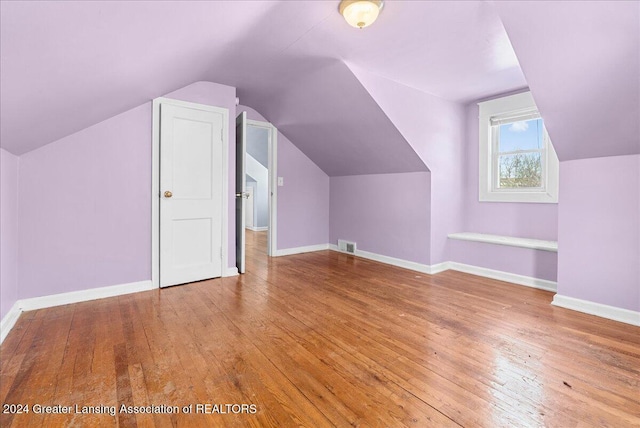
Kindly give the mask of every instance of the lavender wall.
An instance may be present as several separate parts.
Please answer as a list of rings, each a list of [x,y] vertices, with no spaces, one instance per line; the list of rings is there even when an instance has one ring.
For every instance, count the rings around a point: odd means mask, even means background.
[[[640,312],[640,155],[621,156],[561,162],[559,229],[558,294]]]
[[[358,249],[396,258],[429,265],[430,256],[429,252],[430,222],[429,214],[431,210],[430,172],[415,172],[411,173],[330,177],[330,243],[336,244],[339,238],[357,242]]]
[[[18,174],[19,158],[0,148],[0,320],[4,317],[18,299],[18,264],[17,260],[18,250]]]
[[[174,99],[225,108],[229,111],[229,157],[228,180],[229,185],[228,196],[228,267],[235,267],[236,263],[235,238],[235,132],[235,113],[236,88],[229,86],[210,82],[200,81],[165,95],[165,97]]]
[[[20,249],[19,253],[20,299],[146,280],[150,278],[151,134],[151,102],[140,106],[24,155],[20,159],[19,208],[20,212],[19,229]]]
[[[277,227],[277,246],[279,250],[327,243],[329,239],[329,200],[330,186],[329,177],[285,136],[278,131],[277,175],[284,178],[284,186],[278,188]],[[247,117],[252,120],[267,121],[260,113],[249,107],[240,105],[237,109],[238,114],[243,111],[247,111]]]
[[[28,298],[146,280],[151,278],[150,242],[151,196],[151,138],[152,122],[151,101],[140,106],[21,156],[19,192],[20,196],[19,243],[19,298]],[[231,148],[235,140],[235,88],[208,82],[197,82],[165,96],[171,98],[229,108],[229,134]],[[230,148],[229,180],[230,184],[229,236],[234,237],[235,220],[233,208],[235,151]],[[229,249],[229,266],[235,266],[235,242],[230,238]]]
[[[450,243],[446,236],[450,233],[459,232],[463,224],[464,144],[464,110],[460,105],[380,77],[360,69],[352,68],[354,73],[431,171],[431,212],[423,212],[423,219],[430,219],[430,237],[422,243],[429,246],[429,264],[434,264],[450,260]]]
[[[269,122],[263,115],[253,108],[248,106],[242,105],[238,105],[236,108],[236,116],[240,114],[240,113],[244,111],[247,112],[247,119],[252,120],[258,121]],[[279,131],[278,138],[279,138],[281,134]]]
[[[557,255],[553,253],[450,240],[446,237],[449,233],[467,231],[552,240],[557,240],[557,204],[478,203],[478,108],[476,102],[465,107],[379,77],[354,67],[354,73],[368,90],[418,154],[426,163],[431,171],[431,226],[430,247],[429,264],[452,261],[544,279],[555,281],[557,268]]]
[[[558,234],[558,204],[512,203],[478,202],[478,179],[478,148],[479,140],[478,107],[475,101],[466,107],[466,132],[464,169],[465,173],[464,190],[464,219],[461,231],[502,235],[556,241]],[[461,241],[449,240],[449,256],[452,261],[553,281],[557,280],[557,253]]]
[[[281,133],[278,137],[278,176],[284,178],[284,186],[278,188],[278,232],[277,245],[278,249],[293,248],[327,243],[329,238],[329,229],[330,219],[329,208],[330,180],[326,174],[284,136]]]
[[[465,169],[466,173],[465,182],[465,231],[557,241],[558,229],[558,204],[528,203],[511,203],[479,202],[478,190],[479,186],[479,158],[479,126],[478,119],[479,111],[477,103],[473,102],[468,105],[466,111],[466,148]]]

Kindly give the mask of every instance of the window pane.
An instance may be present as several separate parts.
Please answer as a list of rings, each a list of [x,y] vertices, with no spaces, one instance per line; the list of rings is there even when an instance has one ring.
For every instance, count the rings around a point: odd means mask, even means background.
[[[541,152],[535,153],[522,153],[507,155],[500,155],[498,160],[500,173],[499,180],[499,188],[538,188],[542,186]]]
[[[541,149],[543,146],[543,128],[542,119],[533,119],[529,120],[504,124],[499,126],[499,152],[508,152],[520,150],[530,150]]]

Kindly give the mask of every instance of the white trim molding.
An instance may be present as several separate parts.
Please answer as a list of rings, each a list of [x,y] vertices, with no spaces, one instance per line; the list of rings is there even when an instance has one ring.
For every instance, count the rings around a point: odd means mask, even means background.
[[[269,229],[268,225],[263,227],[246,227],[246,229],[248,229],[252,231],[259,232],[264,231],[268,231]]]
[[[0,344],[2,343],[16,323],[20,316],[22,311],[19,305],[20,301],[16,301],[9,311],[2,319],[0,323]]]
[[[156,289],[150,280],[136,282],[123,284],[77,291],[25,299],[18,301],[21,311],[28,311],[69,304],[82,302],[111,297]]]
[[[150,280],[136,282],[70,292],[18,300],[7,314],[2,320],[0,327],[1,332],[0,343],[3,341],[16,322],[22,312],[88,301],[111,297],[152,290],[156,289]]]
[[[452,263],[450,262],[442,262],[434,265],[430,265],[431,274],[437,274],[445,271],[451,269],[450,264]]]
[[[383,255],[357,249],[355,253],[347,253],[339,250],[337,245],[331,244],[330,249],[337,252],[353,255],[363,258],[379,262],[406,269],[428,274],[438,273],[443,271],[444,264],[439,264],[437,272],[434,272],[433,267],[428,265]]]
[[[532,277],[465,264],[451,261],[439,263],[434,265],[428,265],[374,253],[357,249],[354,254],[344,252],[339,250],[337,245],[333,244],[321,244],[317,245],[278,250],[276,256],[285,256],[304,253],[327,250],[327,249],[344,254],[351,255],[418,272],[433,275],[449,270],[453,270],[474,275],[479,276],[552,292],[557,292],[557,282],[538,278]]]
[[[518,285],[523,285],[527,287],[538,288],[542,290],[555,292],[558,288],[557,282],[512,273],[454,262],[444,262],[433,265],[427,265],[410,261],[368,252],[369,251],[356,250],[355,256],[398,267],[432,275],[438,274],[447,270],[453,270],[487,278],[508,282]],[[331,244],[331,250],[341,253],[350,254],[339,250],[337,245]]]
[[[298,254],[313,252],[327,250],[329,249],[329,244],[319,244],[315,245],[299,247],[277,250],[275,254],[276,257],[293,255]]]
[[[612,320],[629,324],[636,326],[640,326],[640,312],[625,309],[584,300],[562,295],[556,294],[551,304],[560,307]]]
[[[542,154],[542,188],[536,189],[496,189],[495,174],[498,169],[497,160],[498,150],[497,141],[495,137],[496,125],[492,126],[492,119],[498,119],[505,116],[515,119],[519,117],[526,121],[532,114],[539,117],[536,104],[530,91],[503,97],[478,103],[479,113],[479,202],[515,202],[538,203],[558,203],[559,175],[559,162],[556,153],[545,129],[544,134],[544,148]]]
[[[448,235],[448,238],[452,239],[487,243],[525,248],[553,252],[557,252],[558,248],[557,241],[549,241],[536,239],[487,234],[467,232],[461,232],[459,233],[453,233]]]
[[[435,274],[443,272],[447,270],[452,270],[507,282],[519,285],[555,292],[557,289],[557,282],[531,277],[486,268],[449,261],[440,263],[433,265],[428,265],[404,260],[360,250],[356,250],[355,256],[356,256],[415,271],[428,274]],[[330,245],[333,251],[341,252],[336,245]]]
[[[448,268],[457,271],[497,280],[508,282],[533,288],[541,289],[546,291],[555,292],[557,291],[557,282],[506,272],[455,262],[448,262]]]

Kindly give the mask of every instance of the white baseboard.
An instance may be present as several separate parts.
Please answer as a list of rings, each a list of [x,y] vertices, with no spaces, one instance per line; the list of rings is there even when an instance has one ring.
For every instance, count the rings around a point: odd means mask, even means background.
[[[222,277],[228,277],[237,276],[239,275],[238,268],[236,267],[228,267],[224,273],[223,273]]]
[[[111,297],[133,293],[155,289],[150,280],[97,288],[78,291],[45,296],[19,300],[19,308],[23,311],[27,311],[63,305]]]
[[[430,274],[435,274],[443,272],[452,268],[450,267],[451,262],[442,262],[434,265],[430,265],[430,270],[431,270]]]
[[[362,250],[356,249],[356,251],[353,255],[367,259],[415,271],[428,274],[432,274],[432,267],[428,265],[383,255],[378,254]],[[337,245],[331,244],[330,247],[331,250],[347,254],[352,254],[343,252],[338,249]]]
[[[276,257],[292,255],[318,251],[329,250],[329,244],[319,244],[317,245],[306,246],[277,250],[275,255]]]
[[[512,283],[525,286],[553,292],[557,292],[557,282],[501,271],[455,262],[447,262],[449,269],[484,277]]]
[[[500,271],[454,262],[444,262],[433,265],[428,265],[404,260],[360,250],[356,250],[355,256],[364,258],[415,271],[428,274],[436,274],[450,269],[493,279],[509,282],[516,284],[555,292],[557,288],[556,282]],[[341,252],[336,245],[330,244],[330,250]]]
[[[70,292],[38,297],[18,300],[7,315],[3,318],[1,328],[1,339],[3,340],[15,324],[19,316],[22,312],[69,304],[128,294],[155,289],[152,284],[151,280],[146,280],[137,282]]]
[[[629,324],[636,326],[640,326],[640,312],[625,309],[597,303],[589,301],[556,294],[552,302],[552,305],[585,313]]]
[[[0,324],[0,345],[4,340],[9,332],[14,326],[18,319],[22,311],[20,309],[19,305],[19,301],[17,301],[3,318]]]
[[[247,227],[245,228],[256,232],[264,231],[267,231],[268,229],[268,227]]]

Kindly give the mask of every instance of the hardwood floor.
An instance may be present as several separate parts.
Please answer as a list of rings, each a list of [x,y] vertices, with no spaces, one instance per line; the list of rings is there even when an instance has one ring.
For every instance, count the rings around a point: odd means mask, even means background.
[[[640,426],[640,328],[551,306],[552,293],[450,271],[430,276],[328,251],[277,258],[266,258],[266,233],[248,232],[247,274],[239,276],[24,313],[1,347],[1,403],[29,405],[29,414],[1,413],[0,426],[121,426],[125,427],[214,426],[387,426],[460,426],[515,427]],[[120,413],[122,406],[157,406],[166,413]],[[36,413],[35,405],[54,406],[51,411],[72,405],[72,414]],[[77,414],[74,407],[93,406],[104,413]],[[166,414],[170,406],[178,406],[177,413]],[[191,414],[182,410],[191,404]]]

